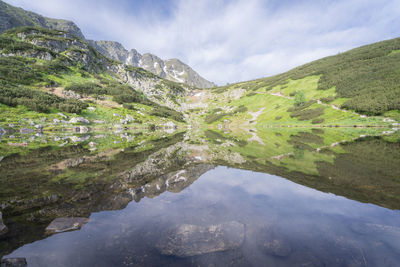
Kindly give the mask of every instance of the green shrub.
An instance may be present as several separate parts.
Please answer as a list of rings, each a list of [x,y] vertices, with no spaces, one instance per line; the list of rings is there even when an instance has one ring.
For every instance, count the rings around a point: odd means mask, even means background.
[[[305,95],[303,91],[298,91],[300,92],[296,92],[295,97],[294,95],[295,106],[303,106],[305,103],[306,102]]]
[[[300,110],[292,112],[290,115],[292,118],[295,117],[299,120],[303,121],[304,120],[309,120],[314,119],[318,117],[324,113],[324,108],[322,107],[319,108],[311,109]]]

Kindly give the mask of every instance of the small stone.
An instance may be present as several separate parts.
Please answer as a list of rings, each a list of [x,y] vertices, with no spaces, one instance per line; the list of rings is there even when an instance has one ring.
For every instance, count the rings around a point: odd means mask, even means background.
[[[94,107],[88,107],[87,109],[91,111],[95,111],[97,109]]]

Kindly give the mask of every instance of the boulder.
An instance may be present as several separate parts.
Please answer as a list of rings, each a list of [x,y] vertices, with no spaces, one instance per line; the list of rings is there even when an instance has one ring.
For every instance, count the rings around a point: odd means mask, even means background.
[[[0,211],[0,235],[1,235],[7,232],[7,228],[3,223],[2,217],[2,213]]]
[[[2,259],[0,265],[2,267],[23,267],[27,266],[27,262],[25,258],[5,258],[7,259]]]
[[[161,254],[166,255],[170,255],[180,257],[187,257],[204,254],[235,249],[241,246],[243,242],[245,233],[244,226],[243,224],[235,221],[225,223],[205,226],[194,225],[190,224],[181,224],[166,231],[156,245]]]
[[[57,218],[52,221],[45,229],[46,233],[50,234],[64,232],[69,231],[76,230],[80,229],[83,225],[87,223],[89,220],[88,218],[80,217],[66,217],[64,218]]]
[[[82,123],[89,124],[90,122],[90,121],[82,117],[73,117],[75,118],[71,118],[69,122],[72,123]]]

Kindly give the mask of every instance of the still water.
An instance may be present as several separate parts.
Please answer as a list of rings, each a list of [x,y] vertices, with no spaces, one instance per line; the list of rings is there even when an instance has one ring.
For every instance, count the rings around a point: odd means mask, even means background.
[[[70,142],[62,146],[51,143],[55,136],[42,136],[35,142],[18,150],[7,151],[5,146],[1,146],[5,155],[0,165],[2,187],[0,197],[3,220],[9,231],[0,236],[0,254],[4,258],[25,258],[29,266],[400,266],[400,150],[398,133],[384,134],[370,130],[337,130],[303,129],[302,130],[258,131],[256,141],[253,133],[228,133],[208,130],[194,133],[152,134],[125,133],[96,139],[99,133],[94,133],[78,142]],[[49,231],[49,224],[59,219],[69,227]],[[58,135],[56,139],[61,145],[72,138]],[[15,143],[23,137],[13,137]],[[46,139],[46,145],[36,145]],[[3,144],[11,143],[3,137]]]

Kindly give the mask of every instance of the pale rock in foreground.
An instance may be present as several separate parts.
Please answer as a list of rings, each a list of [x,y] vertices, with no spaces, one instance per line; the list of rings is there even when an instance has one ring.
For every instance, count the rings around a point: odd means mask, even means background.
[[[187,257],[204,254],[235,249],[241,246],[243,242],[245,233],[245,229],[243,224],[235,221],[225,223],[205,226],[201,226],[189,224],[182,224],[170,229],[165,232],[155,247],[164,255],[170,255],[180,257]]]

